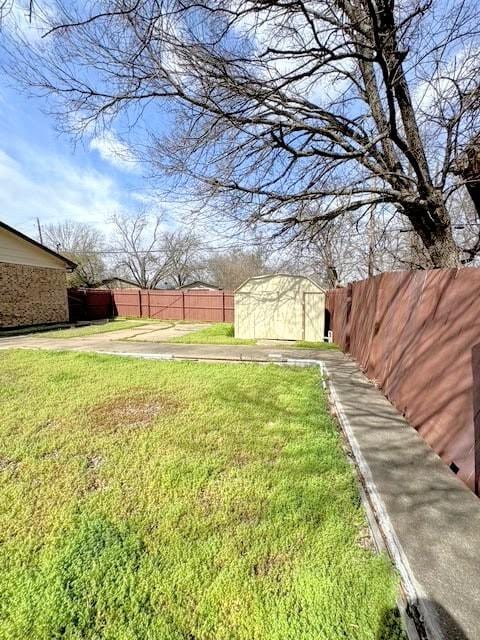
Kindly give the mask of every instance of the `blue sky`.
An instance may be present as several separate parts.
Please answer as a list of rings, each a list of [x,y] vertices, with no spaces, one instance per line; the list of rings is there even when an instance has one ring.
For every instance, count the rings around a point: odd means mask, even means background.
[[[52,99],[32,97],[21,91],[10,76],[0,74],[0,116],[2,124],[0,131],[0,219],[29,235],[37,237],[37,216],[44,225],[71,219],[95,225],[107,238],[112,230],[110,219],[117,212],[127,213],[142,210],[162,215],[165,227],[176,227],[186,223],[200,235],[213,239],[214,232],[211,225],[204,225],[193,213],[199,205],[178,193],[167,200],[158,194],[162,185],[158,177],[155,183],[144,176],[145,170],[134,158],[130,148],[121,141],[113,129],[76,143],[66,134],[59,134],[56,128],[57,123],[53,115],[48,114],[48,108],[54,106]],[[34,20],[31,24],[25,9],[26,3],[18,0],[2,28],[18,31],[28,40],[36,41],[45,28]],[[164,106],[157,104],[148,109],[148,122],[158,133],[169,124],[171,118]],[[144,141],[144,131],[141,121],[133,133],[132,143]]]
[[[112,214],[121,210],[131,210],[141,207],[149,186],[143,178],[141,168],[134,162],[115,153],[121,144],[111,132],[84,143],[73,144],[72,139],[55,131],[55,119],[41,111],[47,104],[40,99],[28,97],[12,87],[6,77],[0,77],[0,116],[2,124],[0,132],[0,204],[2,220],[28,234],[36,234],[36,216],[44,224],[60,221],[68,218],[96,224],[101,231],[108,231],[108,221]]]

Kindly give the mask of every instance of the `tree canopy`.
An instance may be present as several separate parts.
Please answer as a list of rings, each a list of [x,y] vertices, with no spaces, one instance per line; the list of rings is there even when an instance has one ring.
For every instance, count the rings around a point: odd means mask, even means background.
[[[478,178],[455,170],[459,158],[479,129],[479,28],[476,0],[244,0],[116,0],[73,2],[55,1],[38,18],[44,37],[28,40],[17,34],[8,36],[6,46],[15,64],[15,74],[31,87],[54,96],[63,125],[71,131],[88,135],[92,128],[110,126],[119,121],[133,129],[142,121],[146,136],[137,150],[153,171],[178,178],[178,185],[245,227],[264,225],[275,236],[319,238],[331,222],[353,213],[359,220],[380,209],[384,218],[409,227],[418,238],[432,267],[451,267],[473,259],[479,247],[478,227],[470,245],[463,245],[454,232],[449,201],[461,186]],[[170,126],[159,126],[153,115],[157,106],[168,111]]]

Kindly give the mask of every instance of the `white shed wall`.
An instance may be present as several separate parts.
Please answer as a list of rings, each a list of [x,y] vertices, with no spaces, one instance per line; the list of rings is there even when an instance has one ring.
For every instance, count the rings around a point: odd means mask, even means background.
[[[324,336],[324,316],[325,296],[323,290],[308,278],[297,276],[273,275],[263,277],[253,278],[244,283],[235,293],[235,336],[241,338],[321,341]]]

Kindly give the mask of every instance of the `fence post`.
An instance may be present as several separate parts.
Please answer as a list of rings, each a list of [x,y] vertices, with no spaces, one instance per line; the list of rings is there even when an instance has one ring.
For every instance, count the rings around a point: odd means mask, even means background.
[[[225,292],[226,291],[222,290],[222,320],[224,323],[226,318],[225,307]]]
[[[142,301],[141,296],[142,290],[140,289],[138,289],[138,317],[142,318]]]
[[[185,291],[182,291],[182,320],[184,320],[186,319],[185,312]]]
[[[353,293],[353,287],[352,283],[348,283],[347,287],[346,306],[345,313],[346,311],[345,320],[344,348],[346,352],[350,352],[351,334],[351,313]]]
[[[151,318],[151,308],[150,295],[150,291],[148,288],[147,293],[147,308],[148,318]]]

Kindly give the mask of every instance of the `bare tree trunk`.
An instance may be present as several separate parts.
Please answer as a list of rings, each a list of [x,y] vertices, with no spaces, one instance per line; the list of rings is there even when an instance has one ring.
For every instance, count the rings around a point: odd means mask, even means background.
[[[434,268],[455,268],[461,266],[458,247],[454,240],[449,215],[443,202],[438,202],[433,205],[420,207],[415,203],[412,207],[404,208],[405,212],[411,223],[414,230],[418,233],[429,256]]]
[[[335,266],[329,265],[326,269],[326,283],[329,288],[332,289],[336,288],[339,282],[338,278],[338,274],[336,269]]]
[[[443,229],[436,229],[434,234],[430,236],[429,243],[425,245],[429,255],[435,268],[456,268],[461,267],[458,252],[458,248],[453,238],[451,228],[450,227]]]

